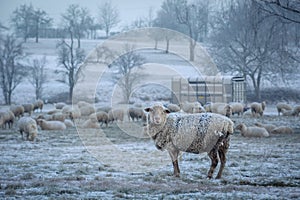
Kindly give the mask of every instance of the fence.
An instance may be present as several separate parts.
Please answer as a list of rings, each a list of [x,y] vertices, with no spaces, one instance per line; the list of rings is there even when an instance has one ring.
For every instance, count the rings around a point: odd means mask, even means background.
[[[172,103],[178,103],[186,101],[191,102],[197,101],[203,104],[210,102],[246,102],[245,81],[243,77],[227,76],[205,76],[201,77],[189,78],[188,79],[177,77],[172,78]]]

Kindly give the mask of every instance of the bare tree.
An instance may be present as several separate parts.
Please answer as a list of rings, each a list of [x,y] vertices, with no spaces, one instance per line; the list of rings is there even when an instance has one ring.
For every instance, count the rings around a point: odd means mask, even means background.
[[[19,62],[22,57],[23,48],[23,44],[19,42],[18,42],[16,37],[12,35],[7,35],[7,36],[0,40],[0,84],[4,98],[6,104],[11,104],[12,93],[21,82],[26,74],[23,66]]]
[[[203,41],[203,39],[207,36],[208,28],[209,1],[199,0],[195,0],[194,2],[190,3],[189,4],[187,0],[174,0],[173,3],[175,7],[176,16],[179,23],[185,26],[187,30],[187,34],[189,35],[190,39],[190,61],[194,61],[194,52],[197,41]]]
[[[216,34],[212,41],[214,42],[216,55],[215,60],[222,68],[224,72],[238,73],[246,78],[250,78],[255,92],[256,97],[259,101],[261,97],[260,91],[262,80],[271,77],[275,74],[280,74],[289,73],[296,69],[293,64],[295,60],[294,56],[288,51],[288,47],[284,41],[284,31],[281,24],[276,20],[270,18],[263,12],[251,1],[238,1],[225,11],[225,17],[219,21],[218,29],[214,30]]]
[[[13,15],[11,20],[14,25],[16,33],[21,34],[25,42],[26,42],[29,37],[30,37],[30,33],[32,25],[32,19],[34,11],[34,9],[32,5],[31,4],[29,5],[24,4],[20,6],[13,11]]]
[[[253,1],[260,5],[260,9],[261,9],[270,14],[281,18],[289,22],[300,23],[300,1],[298,0],[251,0]]]
[[[38,43],[39,35],[41,27],[42,28],[49,27],[51,23],[52,19],[48,17],[48,15],[45,11],[40,9],[35,9],[32,16],[33,26],[33,35],[34,33],[36,43]]]
[[[62,73],[66,75],[67,79],[65,82],[68,85],[69,89],[69,101],[71,102],[73,94],[73,90],[76,83],[78,79],[78,75],[80,66],[83,62],[85,58],[85,54],[84,50],[74,46],[74,39],[71,34],[70,42],[69,43],[62,39],[62,41],[57,45],[58,49],[58,62],[60,66],[62,66],[63,70],[59,71],[56,72],[58,73]]]
[[[16,8],[14,12],[11,20],[15,28],[16,33],[22,35],[23,38],[25,42],[26,42],[29,37],[35,37],[35,41],[38,42],[40,29],[51,25],[51,19],[46,12],[40,9],[35,9],[31,4],[29,5],[24,4]]]
[[[46,57],[44,56],[43,58],[39,59],[35,59],[32,61],[32,65],[30,68],[30,73],[28,74],[29,82],[34,86],[35,90],[36,99],[41,99],[42,97],[43,91],[43,87],[44,85],[47,81],[47,76],[45,72]]]
[[[67,9],[67,10],[62,16],[62,22],[64,27],[69,35],[70,38],[76,38],[77,40],[77,45],[80,49],[81,45],[80,41],[83,36],[88,30],[92,24],[92,19],[90,15],[88,10],[85,8],[80,8],[79,5],[75,4],[71,4]]]
[[[119,17],[119,12],[117,8],[118,7],[113,6],[111,2],[112,1],[106,1],[106,2],[102,4],[99,8],[99,23],[104,27],[106,35],[106,37],[108,37],[111,30],[114,27],[120,22]]]
[[[154,22],[154,26],[163,28],[167,28],[165,29],[161,29],[161,31],[153,33],[149,36],[152,37],[155,41],[155,47],[157,47],[157,44],[159,40],[165,40],[166,42],[166,48],[165,52],[168,53],[169,51],[170,40],[174,38],[174,34],[166,29],[170,29],[181,32],[184,32],[185,28],[185,26],[179,23],[177,19],[176,6],[173,1],[167,0],[163,2],[163,3],[160,10],[158,11],[157,16]]]
[[[125,101],[128,102],[131,94],[132,94],[134,86],[142,79],[141,75],[133,71],[134,68],[138,68],[142,66],[144,63],[144,58],[134,51],[133,52],[133,47],[128,46],[130,45],[125,45],[124,49],[126,53],[121,56],[114,61],[110,66],[111,67],[116,67],[118,70],[117,74],[116,79],[122,81],[119,81],[119,85],[123,92],[124,98]]]

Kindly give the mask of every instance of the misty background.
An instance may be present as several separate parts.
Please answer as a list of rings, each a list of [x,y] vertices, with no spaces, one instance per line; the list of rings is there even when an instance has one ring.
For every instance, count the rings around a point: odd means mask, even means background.
[[[198,0],[162,0],[140,1],[97,1],[93,0],[85,1],[40,1],[36,0],[26,1],[6,1],[2,0],[0,8],[0,21],[1,37],[0,50],[0,80],[4,104],[12,104],[16,89],[20,88],[24,82],[29,81],[34,89],[36,99],[43,98],[43,91],[46,85],[50,80],[46,78],[51,76],[62,77],[59,81],[64,84],[68,91],[68,99],[71,100],[79,69],[89,51],[94,48],[91,44],[96,44],[116,34],[140,28],[157,27],[174,30],[185,34],[191,38],[189,45],[189,60],[194,62],[195,48],[199,43],[208,51],[219,69],[223,74],[244,77],[247,83],[247,101],[259,101],[263,100],[276,101],[287,101],[298,102],[300,98],[299,85],[300,14],[300,2],[296,0],[217,0],[210,1]],[[149,32],[149,37],[154,41],[154,49],[157,49],[157,44],[165,43],[165,49],[161,52],[166,55],[170,53],[169,48],[177,38],[167,32],[162,31],[158,34]],[[104,49],[100,49],[97,53],[100,57],[112,54]],[[51,74],[44,69],[52,67]],[[120,74],[125,77],[131,74]],[[131,70],[126,68],[126,72]]]

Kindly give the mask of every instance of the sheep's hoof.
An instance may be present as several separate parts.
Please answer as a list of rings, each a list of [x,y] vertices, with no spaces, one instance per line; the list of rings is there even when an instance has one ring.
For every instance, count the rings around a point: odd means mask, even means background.
[[[212,179],[212,177],[213,176],[209,175],[208,174],[207,179]]]
[[[181,174],[177,173],[173,175],[175,176],[173,177],[178,177],[179,179],[180,175]]]

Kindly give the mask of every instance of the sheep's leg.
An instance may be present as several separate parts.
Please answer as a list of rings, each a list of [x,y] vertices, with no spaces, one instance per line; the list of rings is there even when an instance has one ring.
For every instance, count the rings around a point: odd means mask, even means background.
[[[224,140],[223,144],[219,147],[218,152],[218,153],[220,160],[221,163],[219,171],[216,177],[218,179],[220,179],[222,175],[222,173],[226,163],[226,154],[229,147],[229,142],[228,140]]]
[[[22,140],[24,140],[23,131],[20,131],[21,137],[22,135]]]
[[[213,174],[214,171],[218,164],[218,153],[217,148],[213,148],[208,154],[208,156],[209,156],[211,160],[211,164],[210,169],[208,173],[208,176],[206,176],[210,179],[212,178]]]
[[[170,156],[171,157],[173,166],[174,172],[173,172],[175,177],[179,177],[180,175],[180,171],[178,163],[178,159],[179,151],[175,149],[172,148],[172,149],[168,151]]]

